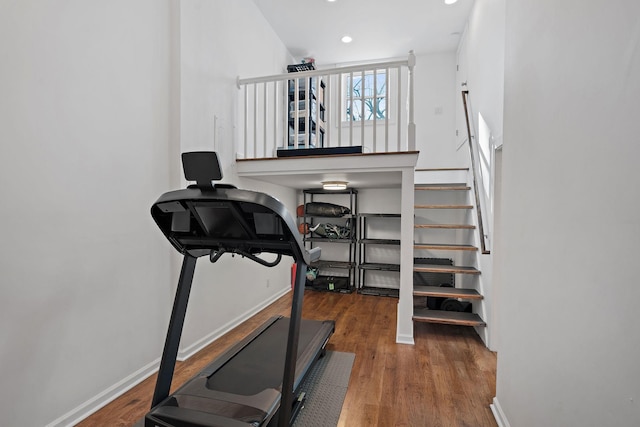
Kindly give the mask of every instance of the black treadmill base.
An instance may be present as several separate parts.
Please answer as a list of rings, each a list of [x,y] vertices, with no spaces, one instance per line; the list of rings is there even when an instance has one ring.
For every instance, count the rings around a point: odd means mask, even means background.
[[[289,319],[284,317],[275,317],[270,319],[207,366],[195,377],[150,411],[145,418],[145,427],[198,427],[216,425],[245,426],[253,424],[260,426],[276,426],[278,422],[282,383]],[[325,353],[325,346],[335,327],[334,321],[319,321],[302,319],[301,325],[294,387],[296,399],[292,408],[292,416],[299,411],[301,404],[298,388],[315,362]]]

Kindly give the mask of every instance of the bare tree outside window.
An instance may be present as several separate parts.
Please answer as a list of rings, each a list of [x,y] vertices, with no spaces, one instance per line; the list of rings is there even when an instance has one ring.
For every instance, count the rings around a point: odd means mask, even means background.
[[[379,71],[374,74],[373,72],[368,72],[364,74],[352,75],[345,75],[345,94],[344,98],[345,106],[344,110],[345,114],[344,121],[369,121],[374,119],[378,120],[387,118],[387,105],[386,92],[387,80],[385,71]]]

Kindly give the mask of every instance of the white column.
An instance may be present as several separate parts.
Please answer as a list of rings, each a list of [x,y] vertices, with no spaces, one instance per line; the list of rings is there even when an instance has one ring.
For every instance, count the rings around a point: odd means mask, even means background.
[[[414,344],[413,333],[413,323],[412,319],[413,311],[413,242],[414,220],[414,168],[402,168],[401,201],[401,213],[400,282],[399,299],[397,313],[397,325],[396,342],[406,344]]]

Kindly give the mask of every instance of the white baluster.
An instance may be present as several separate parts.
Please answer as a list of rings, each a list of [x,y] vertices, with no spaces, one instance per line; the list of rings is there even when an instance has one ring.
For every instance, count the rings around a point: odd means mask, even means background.
[[[412,49],[409,53],[408,65],[409,83],[409,91],[408,95],[409,99],[408,114],[408,150],[413,152],[416,148],[416,127],[414,119],[414,70],[416,58],[414,53]]]

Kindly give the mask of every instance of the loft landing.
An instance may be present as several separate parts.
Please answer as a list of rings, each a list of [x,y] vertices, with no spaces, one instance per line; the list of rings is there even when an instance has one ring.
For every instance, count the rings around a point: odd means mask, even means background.
[[[238,159],[236,163],[238,176],[255,179],[292,188],[300,189],[318,187],[321,182],[326,181],[338,180],[347,181],[352,188],[399,188],[402,184],[402,174],[411,173],[411,185],[413,185],[413,173],[418,157],[419,151],[403,151],[397,152],[330,155],[251,159]]]

